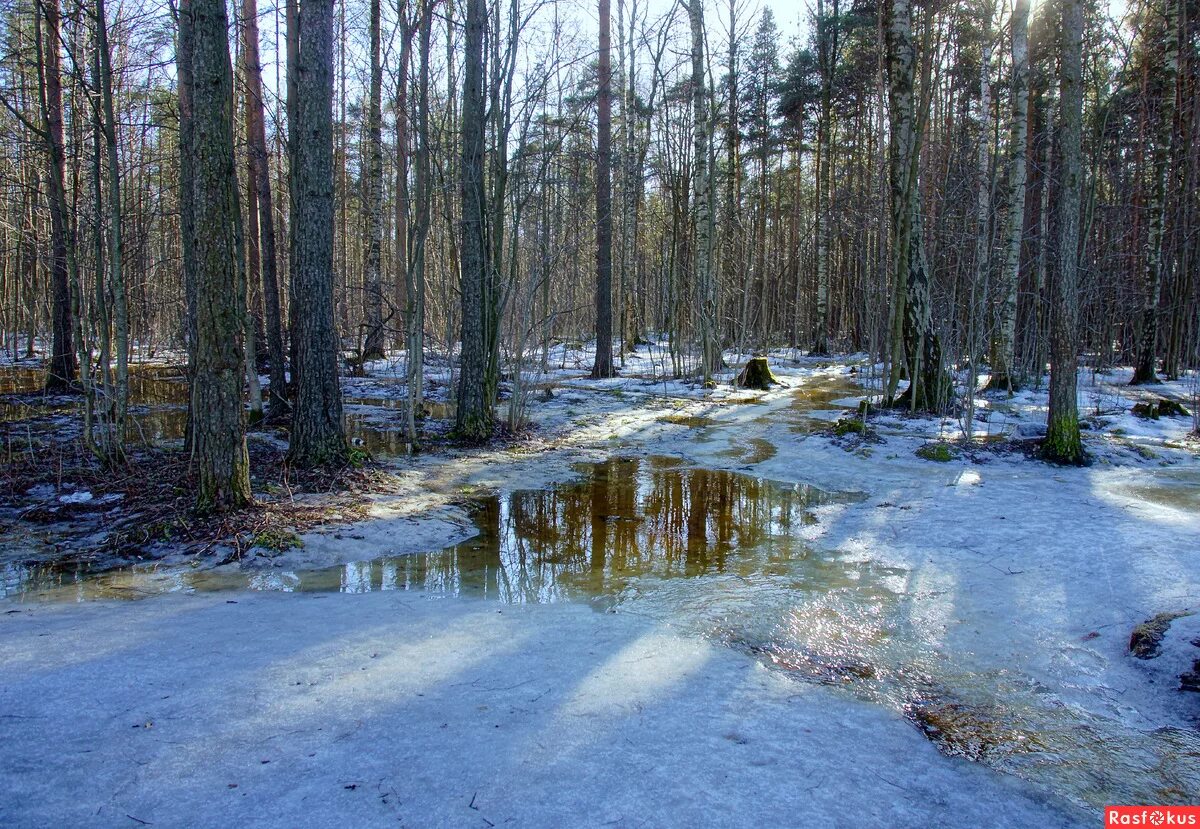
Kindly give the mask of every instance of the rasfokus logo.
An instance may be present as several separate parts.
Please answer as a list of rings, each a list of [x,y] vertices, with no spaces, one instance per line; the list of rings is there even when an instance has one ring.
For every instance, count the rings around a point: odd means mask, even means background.
[[[1169,827],[1200,827],[1200,806],[1107,806],[1105,810],[1105,827]]]

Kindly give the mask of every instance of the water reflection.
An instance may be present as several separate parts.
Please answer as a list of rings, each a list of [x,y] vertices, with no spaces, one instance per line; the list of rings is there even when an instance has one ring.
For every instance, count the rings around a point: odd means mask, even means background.
[[[239,588],[358,592],[391,589],[488,596],[508,602],[547,602],[581,598],[620,597],[643,582],[726,574],[748,577],[793,560],[808,560],[811,553],[796,531],[813,520],[811,508],[820,504],[853,500],[855,495],[827,493],[804,485],[782,484],[737,473],[680,467],[669,459],[618,458],[588,466],[581,481],[545,490],[524,490],[476,499],[470,507],[479,535],[446,549],[422,554],[380,558],[333,567],[279,575],[278,571],[177,571],[169,576],[160,568],[145,567],[99,573],[16,567],[5,571],[3,594],[43,598],[70,598],[59,591],[82,584],[85,598],[127,591],[133,584],[150,592]]]

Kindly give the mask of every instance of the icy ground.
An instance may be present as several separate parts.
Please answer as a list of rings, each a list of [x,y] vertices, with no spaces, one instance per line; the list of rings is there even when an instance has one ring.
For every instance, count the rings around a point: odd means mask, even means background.
[[[540,487],[574,478],[574,464],[619,454],[676,456],[692,464],[867,494],[861,502],[824,505],[800,532],[827,554],[904,570],[901,613],[922,638],[913,649],[922,680],[986,711],[1033,746],[1031,753],[969,760],[940,752],[894,704],[806,682],[650,612],[601,613],[581,605],[514,606],[486,600],[391,592],[303,595],[239,592],[69,604],[18,594],[0,608],[0,825],[525,826],[1092,826],[1106,801],[1200,803],[1200,695],[1178,692],[1178,677],[1199,656],[1200,616],[1176,619],[1157,658],[1138,661],[1126,652],[1131,629],[1157,613],[1200,610],[1200,451],[1186,418],[1141,421],[1128,410],[1148,394],[1172,396],[1192,408],[1187,382],[1129,390],[1126,372],[1081,373],[1081,406],[1092,467],[1062,470],[998,448],[962,450],[959,421],[872,416],[877,443],[835,437],[821,428],[845,415],[872,382],[867,365],[771,357],[782,386],[764,394],[662,380],[662,354],[628,364],[624,378],[587,381],[588,353],[557,351],[551,372],[531,380],[553,384],[553,399],[529,403],[538,437],[510,449],[448,450],[394,461],[406,480],[400,492],[381,494],[375,520],[313,534],[293,555],[247,563],[258,572],[361,559],[448,542],[469,524],[453,500],[462,492]],[[1031,390],[1012,398],[979,396],[976,436],[1036,436],[1046,394]],[[347,381],[347,395],[397,397],[403,392],[380,363],[372,379]],[[922,459],[915,450],[936,440],[953,447],[947,463]]]

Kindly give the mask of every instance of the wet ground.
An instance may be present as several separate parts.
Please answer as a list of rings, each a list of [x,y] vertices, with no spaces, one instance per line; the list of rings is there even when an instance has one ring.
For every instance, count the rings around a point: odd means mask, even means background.
[[[0,367],[0,437],[12,443],[75,437],[81,424],[82,402],[78,395],[47,395],[42,392],[46,374],[40,367]],[[137,445],[158,446],[181,440],[186,428],[187,387],[181,371],[153,364],[130,366],[127,440]],[[409,454],[409,447],[404,430],[405,400],[398,397],[346,395],[344,402],[347,436],[373,455],[394,456]],[[443,434],[454,417],[453,405],[428,400],[424,405],[420,421],[423,434]]]
[[[358,593],[401,590],[428,596],[476,596],[511,604],[583,602],[602,612],[637,613],[722,643],[800,681],[829,685],[901,713],[946,754],[964,757],[1022,777],[1080,804],[1191,802],[1200,790],[1200,735],[1192,728],[1142,728],[1082,711],[1013,664],[1001,668],[946,646],[942,620],[952,613],[951,598],[905,569],[823,549],[808,530],[866,497],[857,492],[827,492],[809,486],[774,482],[752,474],[696,468],[671,457],[617,457],[579,467],[576,481],[548,488],[470,494],[467,506],[479,534],[463,543],[430,553],[376,559],[320,569],[144,567],[93,573],[84,570],[6,565],[0,573],[0,595],[22,602],[136,598],[163,593],[250,590]],[[834,375],[795,390],[790,405],[753,416],[757,427],[782,426],[804,436],[830,423],[814,415],[857,393],[852,378]],[[753,429],[729,430],[715,413],[660,417],[660,423],[686,428],[695,443],[725,445],[715,455],[749,466],[775,458],[779,447]],[[374,454],[403,454],[402,403],[387,397],[347,398],[347,423]],[[181,382],[156,374],[139,374],[137,398],[146,437],[170,435]],[[1193,472],[1148,472],[1127,490],[1140,498],[1187,512],[1200,509],[1200,481]],[[448,421],[452,410],[434,406],[426,418]]]

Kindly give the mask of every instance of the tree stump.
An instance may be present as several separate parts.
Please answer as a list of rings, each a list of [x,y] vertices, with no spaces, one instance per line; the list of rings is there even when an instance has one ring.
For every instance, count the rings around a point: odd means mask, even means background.
[[[780,383],[772,374],[765,356],[759,356],[750,358],[734,383],[739,387],[766,391],[773,385]]]

